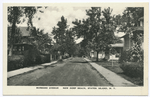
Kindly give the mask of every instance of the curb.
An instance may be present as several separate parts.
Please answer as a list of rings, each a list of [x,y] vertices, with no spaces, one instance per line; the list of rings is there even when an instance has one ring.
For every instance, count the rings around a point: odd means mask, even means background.
[[[57,63],[57,61],[53,61],[49,63],[45,63],[37,66],[31,67],[27,67],[19,69],[13,71],[7,72],[7,78],[8,78],[21,74],[26,73],[30,71],[32,71],[38,69],[44,68],[44,66],[53,65],[51,64]]]

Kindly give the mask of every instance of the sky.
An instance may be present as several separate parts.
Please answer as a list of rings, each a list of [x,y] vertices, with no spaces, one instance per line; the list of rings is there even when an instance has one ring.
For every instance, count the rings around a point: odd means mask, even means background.
[[[69,28],[73,27],[72,21],[75,21],[75,19],[81,20],[85,18],[87,18],[85,9],[86,10],[90,9],[90,7],[80,7],[64,6],[51,6],[46,8],[43,8],[45,7],[38,9],[43,11],[43,13],[42,13],[38,11],[37,12],[34,16],[33,21],[33,25],[37,28],[42,29],[40,30],[44,29],[44,32],[47,33],[51,34],[52,30],[54,26],[57,27],[58,20],[59,22],[61,18],[63,15],[67,20],[67,25],[69,25]],[[123,10],[124,12],[125,6],[118,7],[118,6],[112,4],[112,6],[107,6],[101,5],[103,11],[104,8],[108,8],[109,7],[113,9],[112,14],[113,15],[122,14]],[[25,22],[23,22],[18,25],[19,26],[27,26],[27,23]],[[78,41],[77,39],[77,43],[81,41],[83,39],[79,39]]]

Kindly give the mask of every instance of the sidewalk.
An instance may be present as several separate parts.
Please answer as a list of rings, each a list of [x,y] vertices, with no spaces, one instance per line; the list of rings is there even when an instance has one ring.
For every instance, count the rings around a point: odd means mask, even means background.
[[[37,66],[27,67],[19,69],[12,71],[8,72],[7,74],[7,78],[17,75],[25,73],[31,71],[38,69],[44,68],[44,66],[52,65],[53,64],[57,62],[58,61],[53,61],[49,63],[45,63]]]
[[[122,86],[126,87],[133,86],[137,86],[135,85],[134,84],[119,76],[115,73],[97,64],[86,58],[83,58],[90,63],[97,71],[101,74],[114,86]]]

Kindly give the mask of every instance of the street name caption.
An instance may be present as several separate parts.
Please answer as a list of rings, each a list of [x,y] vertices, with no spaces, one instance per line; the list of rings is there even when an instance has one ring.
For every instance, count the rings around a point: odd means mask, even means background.
[[[36,89],[115,89],[115,87],[36,87]]]

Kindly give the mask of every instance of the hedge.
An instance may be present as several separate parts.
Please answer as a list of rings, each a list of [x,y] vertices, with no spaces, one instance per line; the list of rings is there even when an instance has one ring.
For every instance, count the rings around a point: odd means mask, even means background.
[[[8,71],[14,70],[17,69],[24,67],[23,64],[24,60],[24,56],[22,55],[11,55],[13,56],[8,56],[8,63],[7,67]]]
[[[121,63],[120,68],[125,72],[123,73],[131,77],[138,78],[138,77],[142,79],[143,79],[143,63],[141,62],[123,62],[125,63]]]
[[[41,54],[35,49],[30,49],[32,50],[25,51],[23,55],[16,55],[8,56],[8,68],[7,66],[8,71],[15,70],[20,68],[32,66],[37,65],[48,62],[50,62],[50,58],[48,54],[47,55]]]

